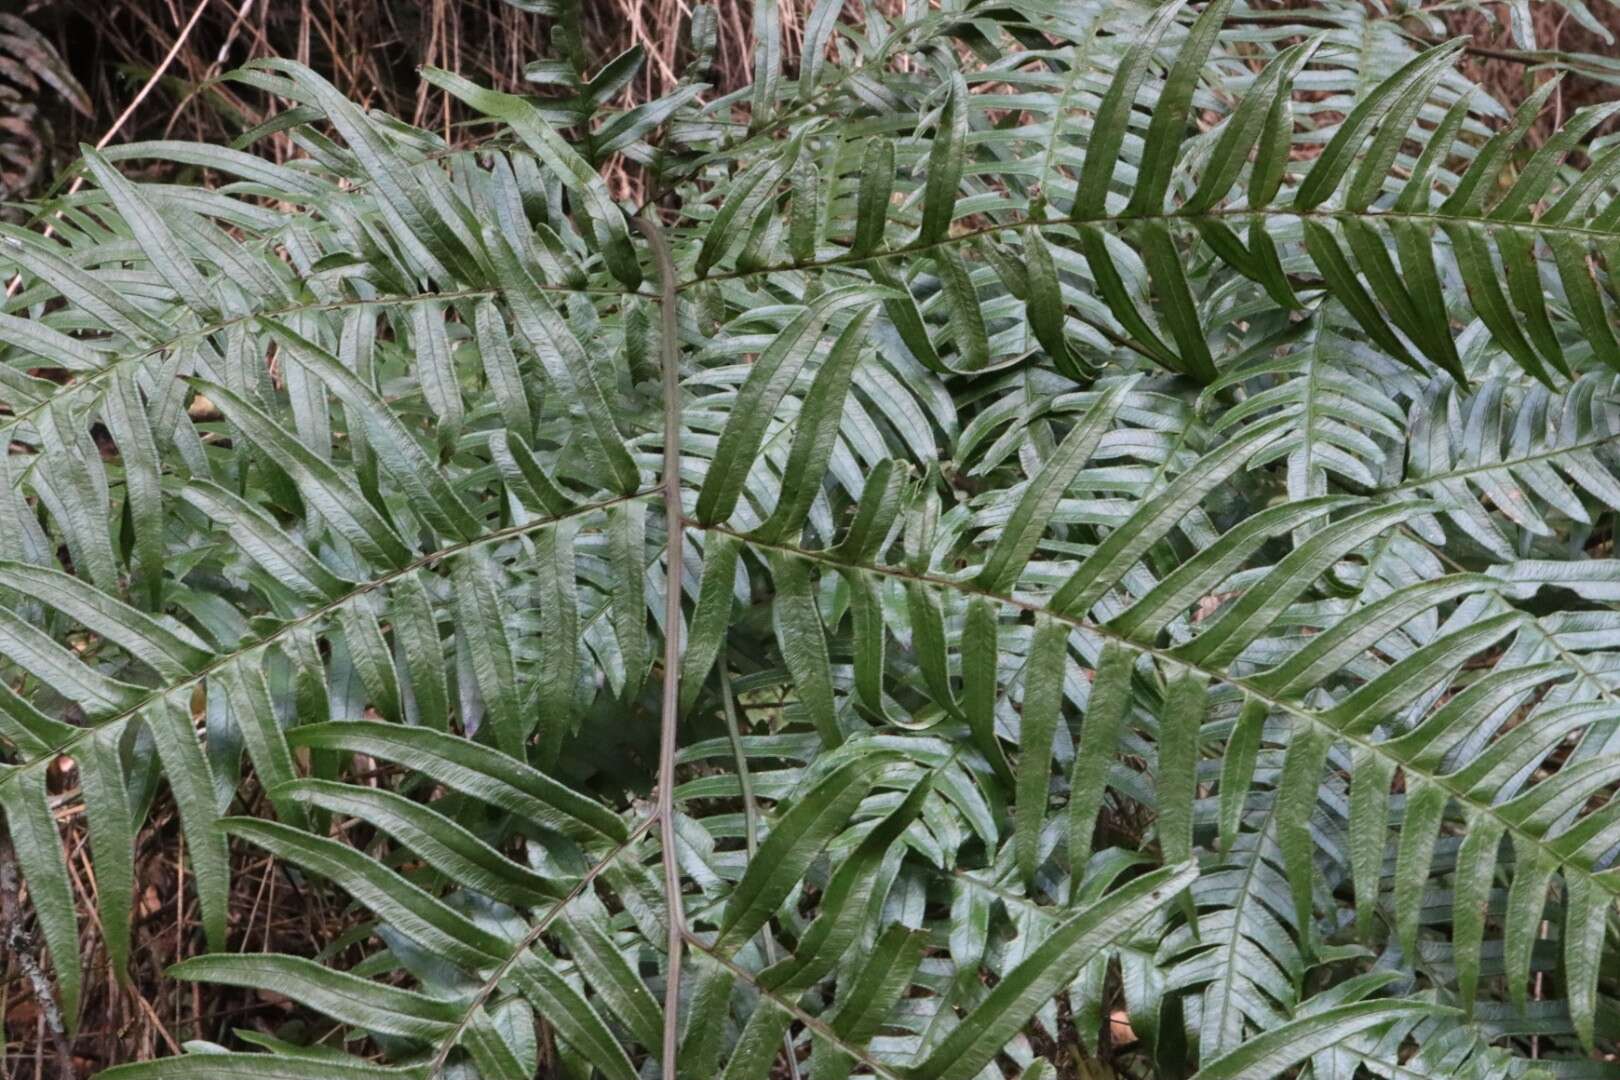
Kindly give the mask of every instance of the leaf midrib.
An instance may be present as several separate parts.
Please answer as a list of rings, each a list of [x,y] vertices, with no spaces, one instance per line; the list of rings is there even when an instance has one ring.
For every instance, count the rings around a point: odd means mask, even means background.
[[[1140,655],[1150,656],[1162,663],[1173,662],[1244,691],[1271,707],[1306,721],[1338,738],[1406,768],[1410,764],[1393,755],[1382,745],[1329,724],[1321,715],[1296,703],[1257,688],[1222,669],[1170,655],[1166,650],[1137,642],[1087,619],[1056,612],[1026,600],[987,592],[967,582],[959,582],[946,577],[870,563],[843,563],[822,553],[779,543],[768,543],[720,526],[707,526],[687,520],[688,527],[732,535],[746,544],[832,566],[849,566],[881,576],[918,582],[972,596],[982,596],[1028,613],[1042,613],[1071,626],[1110,640]],[[1476,812],[1495,819],[1508,834],[1546,853],[1559,867],[1587,878],[1613,897],[1620,897],[1620,880],[1612,880],[1557,854],[1544,836],[1529,831],[1503,815],[1497,805],[1479,800],[1442,776],[1424,774],[1424,778],[1445,790],[1451,798]]]
[[[1027,220],[989,225],[928,243],[917,242],[862,255],[848,254],[806,262],[787,262],[693,278],[674,285],[677,293],[706,284],[781,272],[810,271],[855,265],[886,258],[920,254],[1002,232],[1052,228],[1129,224],[1137,222],[1192,223],[1207,219],[1257,219],[1286,218],[1309,220],[1411,221],[1439,226],[1458,224],[1481,228],[1578,236],[1594,241],[1615,239],[1620,233],[1578,225],[1506,221],[1483,215],[1448,215],[1430,212],[1318,210],[1304,211],[1286,207],[1262,208],[1218,208],[1196,213],[1123,214]],[[497,285],[483,288],[319,302],[251,312],[180,333],[171,339],[126,355],[116,355],[105,367],[63,387],[58,393],[0,423],[0,433],[7,433],[52,404],[98,382],[120,366],[165,352],[186,341],[205,338],[242,323],[300,313],[436,301],[498,297],[506,291]],[[620,297],[655,298],[642,290],[544,285],[537,286],[546,291]]]
[[[1450,215],[1441,213],[1386,210],[1353,211],[1340,209],[1304,210],[1283,206],[1255,208],[1229,207],[1190,213],[1177,210],[1157,213],[1082,215],[999,223],[967,230],[933,242],[914,242],[865,254],[847,254],[805,262],[792,261],[709,275],[681,283],[681,290],[699,285],[766,274],[821,269],[926,253],[939,248],[972,242],[988,235],[1030,229],[1123,226],[1137,223],[1194,224],[1202,220],[1279,218],[1327,222],[1351,220],[1375,223],[1382,221],[1405,221],[1434,226],[1460,225],[1478,228],[1584,237],[1594,241],[1611,241],[1620,236],[1620,231],[1608,231],[1580,225],[1497,219],[1485,214]]]
[[[70,755],[74,748],[103,729],[127,721],[172,694],[194,686],[230,663],[280,641],[284,636],[334,613],[356,599],[416,571],[482,546],[528,535],[568,519],[659,493],[654,487],[578,506],[564,514],[501,529],[422,555],[404,566],[363,582],[342,596],[322,604],[280,626],[249,644],[220,654],[194,673],[149,691],[139,702],[89,727],[78,729],[75,735],[41,754],[0,775],[0,785],[10,782],[20,771],[49,763],[59,756]]]

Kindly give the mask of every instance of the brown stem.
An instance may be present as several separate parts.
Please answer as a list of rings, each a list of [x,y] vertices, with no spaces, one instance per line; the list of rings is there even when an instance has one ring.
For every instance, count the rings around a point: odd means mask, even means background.
[[[660,294],[660,339],[664,402],[663,500],[667,532],[663,672],[657,806],[662,848],[662,860],[669,913],[663,1041],[661,1059],[663,1080],[676,1080],[679,1044],[679,1004],[683,947],[687,936],[681,897],[681,882],[676,845],[674,814],[675,759],[678,739],[682,622],[681,587],[684,520],[680,474],[680,441],[682,417],[675,273],[667,242],[659,223],[638,216],[634,222],[647,239],[658,270]]]

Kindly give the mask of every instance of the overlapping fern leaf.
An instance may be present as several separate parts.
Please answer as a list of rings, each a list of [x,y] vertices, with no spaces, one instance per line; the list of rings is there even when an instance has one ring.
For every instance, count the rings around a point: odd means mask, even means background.
[[[696,62],[671,97],[620,113],[600,107],[623,70],[556,69],[575,97],[540,104],[432,70],[423,77],[494,122],[488,140],[466,148],[361,109],[297,64],[269,62],[237,74],[290,104],[234,148],[143,142],[85,156],[86,192],[49,207],[56,236],[0,225],[0,260],[20,285],[0,316],[7,455],[0,459],[0,803],[71,1038],[86,957],[127,966],[136,830],[163,789],[178,809],[207,952],[172,969],[174,979],[272,990],[331,1020],[326,1036],[297,1045],[250,1030],[196,1031],[182,1056],[112,1065],[109,1077],[845,1077],[975,1080],[1075,1067],[1160,1077],[1612,1075],[1612,915],[1620,887],[1620,591],[1612,256],[1620,151],[1591,142],[1608,109],[1579,114],[1533,152],[1522,145],[1540,99],[1510,116],[1455,70],[1456,45],[1421,46],[1395,21],[1333,6],[1306,20],[1217,0],[1203,6],[963,5],[893,22],[879,7],[822,0],[807,14],[802,68],[784,72],[775,3],[759,5],[755,86],[705,101],[706,9],[692,18]],[[265,856],[362,911],[359,964],[245,951],[230,886],[233,851]],[[96,934],[81,926],[55,811],[81,800],[96,877]],[[616,153],[645,167],[650,198],[637,216],[598,171]],[[202,168],[211,187],[131,182],[121,165],[148,158]],[[302,155],[279,165],[251,148],[284,130]]]

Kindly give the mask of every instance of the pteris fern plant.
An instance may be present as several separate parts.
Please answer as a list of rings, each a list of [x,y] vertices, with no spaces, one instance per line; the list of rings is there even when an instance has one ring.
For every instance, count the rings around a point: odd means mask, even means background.
[[[274,991],[330,1021],[302,1045],[222,1025],[159,1062],[102,1062],[109,1078],[777,1077],[984,1080],[1001,1077],[1391,1078],[1613,1075],[1620,785],[1620,359],[1610,267],[1620,235],[1620,148],[1598,135],[1613,106],[1581,111],[1534,149],[1525,140],[1549,90],[1510,112],[1459,73],[1458,51],[1356,5],[1313,12],[999,2],[890,7],[822,0],[806,13],[799,70],[784,70],[776,3],[758,6],[753,86],[718,98],[702,83],[715,15],[692,15],[693,64],[670,96],[620,112],[603,105],[640,56],[548,74],[580,92],[531,101],[430,69],[423,77],[491,122],[470,148],[358,108],[308,69],[267,60],[233,75],[290,103],[233,147],[141,142],[85,154],[86,190],[47,207],[56,235],[0,225],[0,260],[21,285],[0,315],[6,456],[0,458],[0,804],[71,1040],[85,966],[129,963],[134,833],[160,796],[178,808],[202,946],[171,978]],[[231,853],[250,852],[356,912],[362,923],[322,957],[243,952]],[[96,933],[81,925],[56,817],[81,803],[96,880]],[[133,183],[119,165],[150,158],[206,170],[207,187]],[[647,207],[617,202],[600,171],[617,154],[645,170]],[[251,151],[272,130],[301,150],[281,165]]]

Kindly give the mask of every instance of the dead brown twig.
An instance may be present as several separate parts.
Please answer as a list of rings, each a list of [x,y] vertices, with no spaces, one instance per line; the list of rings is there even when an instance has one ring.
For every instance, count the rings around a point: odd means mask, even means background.
[[[98,150],[104,148],[116,135],[166,72],[183,46],[204,10],[208,6],[209,0],[201,0],[165,57],[127,106],[94,146]],[[20,272],[13,276],[6,289],[7,299],[15,294],[21,286],[22,277]],[[83,186],[84,176],[82,172],[73,182],[66,193],[70,196],[74,194]],[[48,238],[54,234],[54,227],[48,224],[43,235]]]
[[[30,986],[44,1024],[51,1034],[55,1050],[58,1075],[65,1080],[73,1080],[76,1076],[71,1054],[71,1048],[61,1013],[47,977],[35,952],[35,944],[22,919],[20,908],[20,874],[10,838],[0,833],[0,939],[6,955],[15,958]]]

